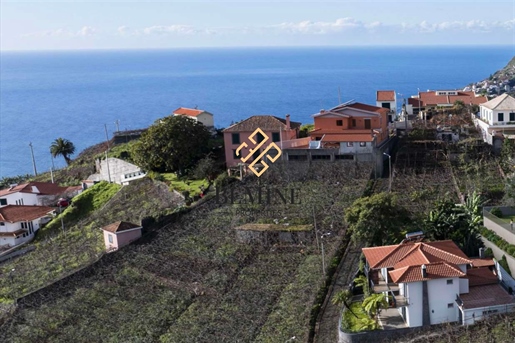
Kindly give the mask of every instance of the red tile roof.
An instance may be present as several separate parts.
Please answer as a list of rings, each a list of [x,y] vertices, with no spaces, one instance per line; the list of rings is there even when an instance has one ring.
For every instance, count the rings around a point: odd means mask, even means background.
[[[472,264],[474,268],[487,267],[494,266],[495,264],[493,259],[491,258],[483,258],[485,259],[477,258],[472,258]]]
[[[487,267],[480,268],[476,268],[468,269],[466,277],[469,281],[469,287],[476,286],[492,284],[497,284],[499,281],[497,276]]]
[[[389,110],[385,108],[369,105],[361,103],[353,103],[353,104],[346,106],[349,107],[354,108],[360,110],[372,112],[375,112],[379,114],[386,114],[386,116],[389,112]]]
[[[464,277],[466,274],[460,270],[457,266],[444,262],[437,262],[426,265],[426,277],[423,277],[422,272],[421,265],[406,266],[395,270],[389,271],[390,276],[393,282],[398,283],[403,283],[423,281],[442,278]]]
[[[426,92],[419,92],[421,106],[435,106],[439,104],[444,104],[453,105],[455,101],[459,100],[463,101],[465,105],[472,104],[470,103],[478,105],[482,104],[488,101],[487,97],[483,96],[478,96],[476,97],[474,91],[456,91],[458,95],[437,95],[437,91],[430,91]],[[418,102],[416,98],[409,98],[408,103],[414,106],[418,106]]]
[[[372,134],[368,135],[368,136],[364,134],[355,134],[357,135],[349,134],[327,134],[320,140],[323,142],[369,142],[373,141],[373,137]]]
[[[66,192],[70,188],[66,187],[62,187],[58,185],[53,183],[43,182],[31,182],[29,183],[21,184],[11,188],[0,190],[0,196],[3,196],[19,192],[24,193],[30,193],[42,195],[60,195]]]
[[[415,243],[409,242],[391,246],[363,248],[363,252],[369,264],[372,269],[383,268],[399,268],[414,265],[426,264],[436,262],[447,262],[453,264],[470,264],[471,260],[459,249],[453,241],[447,240],[448,241],[424,242],[419,242]]]
[[[513,296],[509,295],[507,291],[498,284],[487,285],[470,287],[469,288],[469,293],[465,294],[460,294],[460,297],[463,302],[463,308],[467,309],[494,306],[500,305],[511,304],[515,302]]]
[[[264,131],[271,131],[286,130],[286,119],[281,118],[270,115],[256,115],[248,118],[225,129],[224,132],[253,132],[255,129],[260,128]],[[291,121],[289,126],[293,129],[300,128],[301,124],[300,122],[295,122]]]
[[[119,221],[114,223],[113,223],[102,228],[102,230],[107,231],[114,233],[116,233],[128,230],[137,228],[141,228],[141,225],[137,225],[129,222]]]
[[[42,206],[16,205],[8,205],[0,208],[0,221],[5,222],[9,222],[11,223],[25,221],[30,221],[47,216],[50,213],[54,211],[54,209],[50,207]]]
[[[395,91],[391,90],[387,90],[389,91],[377,91],[376,98],[377,101],[395,101]]]
[[[183,115],[195,117],[205,112],[206,111],[202,110],[194,109],[180,107],[173,112],[173,114],[178,115]],[[211,113],[207,112],[206,113],[210,114]]]

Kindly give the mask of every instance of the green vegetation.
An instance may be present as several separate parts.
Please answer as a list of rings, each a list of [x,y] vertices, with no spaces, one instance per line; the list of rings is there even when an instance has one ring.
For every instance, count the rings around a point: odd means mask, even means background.
[[[185,177],[179,178],[176,174],[172,173],[162,173],[163,181],[169,184],[171,189],[183,194],[183,192],[189,192],[189,196],[192,197],[196,195],[199,195],[201,191],[201,187],[207,188],[209,184],[207,180],[203,179],[204,180],[192,180]]]
[[[488,240],[504,251],[508,253],[509,256],[515,257],[515,245],[511,244],[498,235],[493,231],[486,228],[487,227],[482,227],[480,231],[481,235],[485,237]]]
[[[73,155],[75,151],[75,147],[73,143],[70,141],[66,139],[61,138],[57,138],[51,145],[50,147],[50,151],[52,155],[53,159],[54,158],[58,156],[62,156],[65,160],[68,166],[71,162],[70,155]]]
[[[346,332],[357,332],[362,331],[363,327],[363,323],[370,318],[362,306],[362,301],[356,302],[351,303],[349,310],[343,312],[342,323],[342,329]],[[356,316],[353,315],[355,312]]]
[[[182,116],[169,116],[158,120],[143,133],[138,141],[134,146],[131,155],[137,165],[148,171],[152,170],[159,172],[173,172],[182,176],[192,169],[200,159],[206,156],[209,151],[209,143],[211,135],[207,128],[202,124]]]

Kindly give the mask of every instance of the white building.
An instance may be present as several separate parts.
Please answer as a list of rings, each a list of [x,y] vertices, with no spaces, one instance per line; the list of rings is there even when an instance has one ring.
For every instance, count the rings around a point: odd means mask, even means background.
[[[180,108],[176,109],[173,113],[174,116],[185,116],[191,119],[201,123],[207,127],[209,128],[213,128],[214,126],[213,114],[203,110],[194,109],[180,107]]]
[[[62,187],[54,183],[40,182],[32,182],[18,185],[13,185],[7,189],[0,190],[0,207],[11,205],[37,205],[41,206],[50,205],[55,205],[55,202],[61,197],[72,197],[79,193],[83,189],[79,186],[75,187]]]
[[[487,102],[480,105],[479,118],[475,118],[475,123],[482,132],[484,141],[496,148],[500,148],[503,138],[515,139],[515,98],[514,98],[507,94],[503,94]]]
[[[49,207],[43,206],[13,205],[9,205],[0,208],[0,247],[9,248],[31,240],[42,225],[50,221],[55,210]]]
[[[127,185],[132,181],[146,177],[146,172],[144,171],[138,166],[121,159],[108,157],[110,158],[96,161],[96,169],[97,173],[89,176],[87,180],[83,181],[86,188],[96,182],[103,181],[113,182],[118,184]]]
[[[415,327],[450,322],[458,322],[468,324],[488,314],[509,311],[515,307],[515,299],[500,285],[500,281],[493,271],[493,259],[469,259],[451,240],[431,242],[406,242],[396,245],[362,248],[367,261],[367,274],[371,282],[373,292],[388,294],[408,327]]]
[[[392,122],[397,112],[397,105],[396,92],[393,90],[383,90],[381,91],[377,91],[376,94],[376,106],[378,107],[387,108],[389,111],[389,121]]]

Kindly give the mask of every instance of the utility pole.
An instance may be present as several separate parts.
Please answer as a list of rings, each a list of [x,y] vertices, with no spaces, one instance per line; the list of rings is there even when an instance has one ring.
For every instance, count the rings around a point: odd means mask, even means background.
[[[32,143],[30,142],[29,144],[31,151],[32,160],[34,173],[36,177],[38,175],[37,173],[35,160],[34,155]]]
[[[54,180],[53,171],[55,167],[54,166],[54,160],[52,154],[51,156],[51,160],[52,164],[51,171],[51,182],[54,183]]]
[[[109,141],[107,128],[107,124],[104,124],[105,129],[106,139],[107,149],[105,153],[106,158],[106,162],[108,174],[109,183],[111,183],[111,177],[110,172],[108,159],[109,145]]]
[[[391,160],[391,155],[387,154],[388,153],[383,153],[383,155],[387,156],[389,160],[389,192],[391,192],[392,179],[392,175]]]
[[[116,120],[115,123],[117,128],[117,132],[121,131],[119,129],[119,120]]]

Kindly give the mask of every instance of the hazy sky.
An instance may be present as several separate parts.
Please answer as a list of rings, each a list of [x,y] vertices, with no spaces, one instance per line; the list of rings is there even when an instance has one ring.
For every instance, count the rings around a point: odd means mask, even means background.
[[[33,1],[29,2],[0,0],[0,50],[9,50],[136,48],[152,48],[242,46],[411,45],[515,45],[515,0],[491,2],[487,1],[358,1],[307,2],[295,1],[276,2],[264,1],[187,1],[159,1]]]

